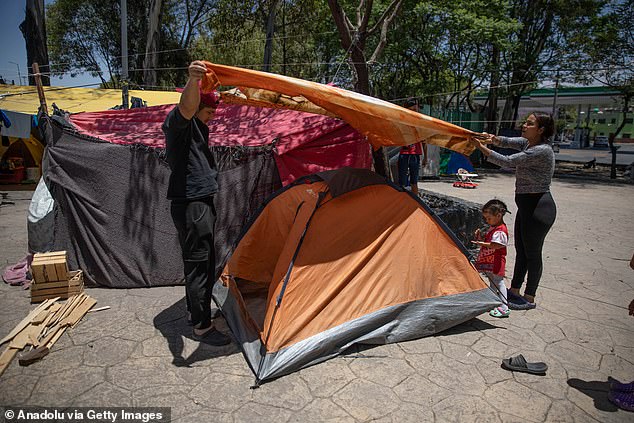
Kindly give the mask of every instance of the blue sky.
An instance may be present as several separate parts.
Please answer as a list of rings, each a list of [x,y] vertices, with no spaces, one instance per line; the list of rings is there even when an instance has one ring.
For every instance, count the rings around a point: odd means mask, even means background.
[[[15,84],[19,84],[18,73],[18,67],[22,78],[22,85],[27,85],[28,83],[26,76],[28,71],[27,64],[25,41],[19,29],[20,23],[24,20],[25,14],[26,0],[3,0],[2,7],[3,22],[0,26],[0,74],[9,84],[13,80]],[[67,75],[62,78],[56,77],[51,79],[51,86],[75,86],[93,83],[99,84],[100,80],[87,74],[83,74],[73,78]],[[51,3],[52,0],[45,0],[45,4]]]

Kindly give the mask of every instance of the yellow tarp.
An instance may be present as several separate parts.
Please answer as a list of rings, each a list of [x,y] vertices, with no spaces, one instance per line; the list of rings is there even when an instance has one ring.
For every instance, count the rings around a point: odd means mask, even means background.
[[[122,103],[122,90],[114,89],[84,88],[44,87],[45,95],[50,114],[53,102],[60,108],[71,113],[104,111]],[[30,114],[37,114],[39,103],[36,87],[28,86],[0,85],[0,109]],[[129,90],[129,99],[133,96],[141,98],[150,106],[178,103],[180,96],[179,92]]]

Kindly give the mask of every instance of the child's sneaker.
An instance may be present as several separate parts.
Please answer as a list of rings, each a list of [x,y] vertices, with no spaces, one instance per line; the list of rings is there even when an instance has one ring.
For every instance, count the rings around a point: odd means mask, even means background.
[[[489,312],[490,316],[498,318],[504,318],[509,317],[510,313],[510,309],[505,310],[500,307],[496,307],[496,308],[492,310]]]
[[[611,391],[608,395],[608,399],[614,404],[621,409],[628,411],[634,411],[634,393],[625,392],[621,392]]]

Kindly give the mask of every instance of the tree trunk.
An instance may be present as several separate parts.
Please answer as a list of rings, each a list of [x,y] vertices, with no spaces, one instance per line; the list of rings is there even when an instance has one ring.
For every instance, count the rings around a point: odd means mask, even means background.
[[[44,13],[44,0],[26,0],[26,13],[25,20],[21,23],[19,27],[26,41],[27,59],[27,69],[31,69],[31,65],[35,62],[39,64],[40,70],[42,74],[41,79],[42,85],[50,86],[50,70],[47,46],[46,41],[46,31]],[[35,78],[31,74],[34,72],[29,72],[29,85],[35,85]]]
[[[497,45],[493,44],[491,64],[492,68],[488,100],[488,106],[485,119],[487,120],[485,129],[486,133],[497,134],[497,125],[498,115],[497,111],[498,95],[500,80],[499,64],[500,58],[500,51]]]
[[[275,26],[276,11],[280,0],[271,0],[270,8],[267,20],[266,31],[266,40],[264,52],[264,58],[262,70],[266,72],[270,72],[271,68],[272,57],[273,47],[273,41]]]
[[[143,84],[146,86],[154,87],[158,85],[156,69],[158,65],[158,55],[155,53],[160,50],[160,26],[161,18],[162,0],[152,0],[149,7],[148,28],[145,56],[143,64]]]
[[[389,26],[399,12],[403,0],[392,0],[381,16],[377,20],[372,28],[368,28],[373,2],[361,0],[356,10],[356,25],[350,21],[338,0],[327,0],[339,34],[342,46],[350,56],[353,67],[354,89],[361,94],[370,95],[370,88],[368,62],[365,51],[366,43],[368,37],[380,31],[379,42],[370,57],[370,62],[376,61],[383,51],[387,44],[387,33]],[[390,170],[386,152],[383,147],[373,153],[375,171],[383,176],[390,178]]]
[[[624,98],[624,105],[622,111],[623,114],[621,123],[614,132],[610,134],[608,140],[609,146],[611,153],[611,164],[610,179],[616,179],[616,160],[617,150],[614,143],[616,137],[621,131],[625,125],[627,115],[629,107],[630,96],[626,95]]]

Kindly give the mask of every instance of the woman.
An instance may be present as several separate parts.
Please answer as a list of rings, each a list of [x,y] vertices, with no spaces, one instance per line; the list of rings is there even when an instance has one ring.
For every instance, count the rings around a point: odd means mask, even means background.
[[[518,150],[518,153],[507,156],[491,150],[483,142],[475,141],[475,146],[493,163],[503,167],[512,167],[516,168],[515,200],[518,208],[514,228],[516,259],[509,295],[509,306],[513,309],[535,309],[535,295],[542,273],[542,249],[545,238],[556,218],[556,206],[549,190],[555,166],[554,153],[549,141],[554,133],[554,121],[549,114],[534,111],[526,120],[522,127],[522,137],[510,138],[484,134],[486,138],[485,143]],[[527,274],[528,275],[524,295],[520,297],[520,290]]]

